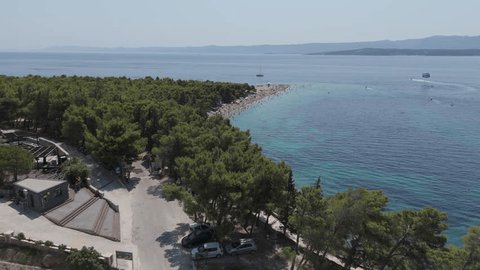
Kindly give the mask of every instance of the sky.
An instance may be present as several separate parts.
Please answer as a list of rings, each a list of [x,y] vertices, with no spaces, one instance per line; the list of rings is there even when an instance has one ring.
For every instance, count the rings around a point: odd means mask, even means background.
[[[0,50],[17,49],[36,49],[54,46],[133,47],[166,46],[241,45],[270,44],[292,44],[318,42],[342,42],[382,40],[386,39],[395,40],[425,37],[435,35],[480,35],[480,0],[474,0],[287,0],[126,0],[1,0],[0,5]]]

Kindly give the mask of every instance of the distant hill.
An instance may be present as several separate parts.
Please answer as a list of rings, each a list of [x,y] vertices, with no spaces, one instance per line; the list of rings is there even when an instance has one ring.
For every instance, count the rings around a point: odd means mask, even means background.
[[[318,53],[314,53],[309,55],[354,55],[377,56],[398,56],[402,55],[409,56],[480,56],[480,49],[421,49],[391,49],[369,48],[363,49],[338,51]]]
[[[426,38],[393,41],[387,40],[362,42],[340,43],[316,43],[302,44],[280,45],[263,45],[241,46],[213,46],[191,47],[152,47],[130,48],[109,48],[87,47],[76,47],[72,46],[64,47],[53,47],[47,48],[41,51],[56,52],[93,52],[126,53],[225,53],[252,54],[307,54],[337,51],[356,50],[366,48],[391,49],[410,49],[414,50],[433,49],[456,50],[480,49],[480,36],[435,36]]]

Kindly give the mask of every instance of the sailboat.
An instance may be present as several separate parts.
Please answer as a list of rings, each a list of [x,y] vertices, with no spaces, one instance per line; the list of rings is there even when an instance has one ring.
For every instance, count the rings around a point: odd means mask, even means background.
[[[260,65],[260,69],[259,73],[256,74],[256,77],[264,77],[264,76],[262,72],[262,68]]]

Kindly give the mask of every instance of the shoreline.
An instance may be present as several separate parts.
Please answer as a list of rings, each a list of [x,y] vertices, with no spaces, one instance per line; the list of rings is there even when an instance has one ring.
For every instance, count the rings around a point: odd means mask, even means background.
[[[249,95],[243,98],[236,100],[231,103],[224,104],[223,103],[221,107],[214,111],[208,112],[208,116],[220,115],[224,118],[228,119],[248,108],[250,106],[268,97],[274,96],[278,94],[288,90],[290,87],[290,85],[284,84],[260,84],[255,86],[256,92]]]

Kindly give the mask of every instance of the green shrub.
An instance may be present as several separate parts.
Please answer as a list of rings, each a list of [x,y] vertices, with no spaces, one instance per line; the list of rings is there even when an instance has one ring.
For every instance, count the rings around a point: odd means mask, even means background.
[[[102,261],[98,259],[100,255],[93,247],[88,248],[84,247],[80,250],[74,250],[67,256],[66,261],[68,265],[71,269],[76,270],[82,270],[86,269],[97,270],[103,270],[105,269],[102,264]]]
[[[29,257],[29,256],[21,252],[17,254],[17,257],[16,262],[22,264],[28,264],[30,258]]]
[[[25,233],[19,232],[21,233],[18,233],[16,237],[17,237],[17,239],[21,240],[25,240],[26,238],[24,234]]]
[[[45,246],[49,247],[53,246],[53,242],[48,240],[46,241],[45,242]]]
[[[58,249],[62,251],[65,251],[66,249],[66,245],[62,244],[58,246]]]

